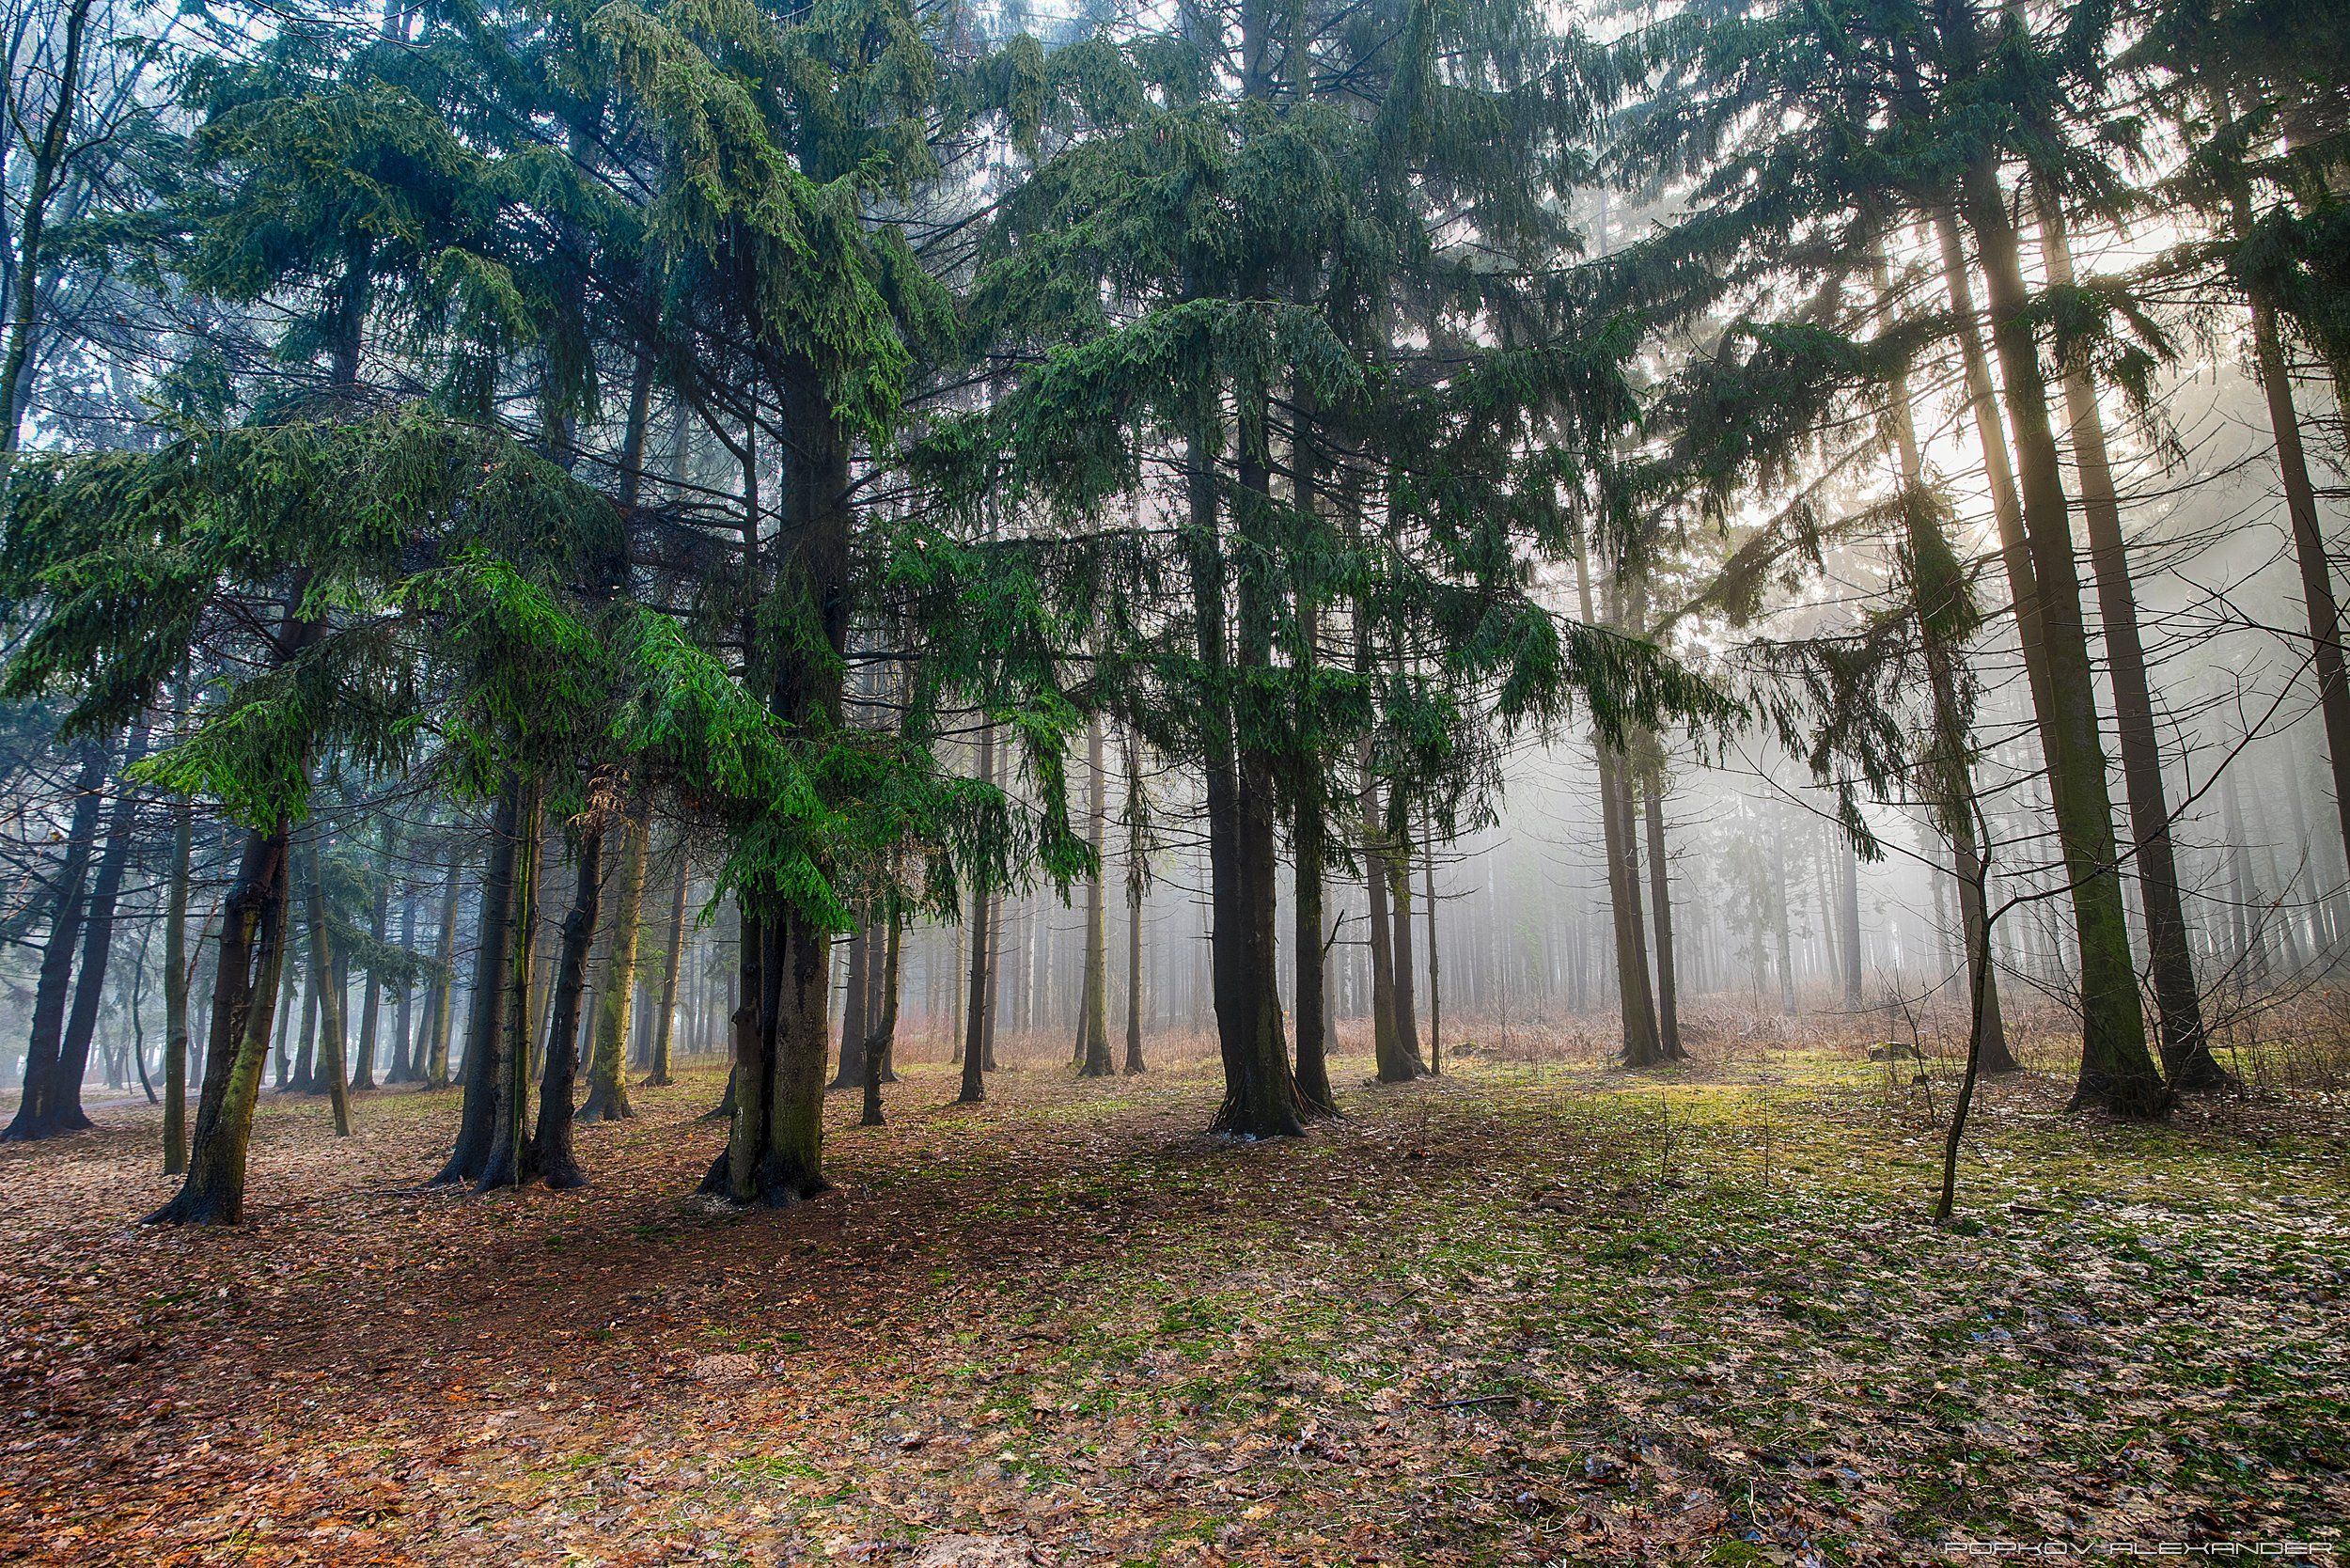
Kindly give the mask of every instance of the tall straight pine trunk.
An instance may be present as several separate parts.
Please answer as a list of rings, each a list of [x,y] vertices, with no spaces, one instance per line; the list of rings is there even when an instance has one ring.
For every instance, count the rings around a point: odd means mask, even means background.
[[[2083,1048],[2074,1105],[2098,1105],[2128,1117],[2157,1117],[2166,1110],[2170,1099],[2148,1048],[2120,880],[2113,819],[2070,522],[2017,237],[1994,165],[1979,160],[1963,176],[1964,212],[1982,259],[1993,339],[2016,449],[2018,494],[2035,578],[2048,698],[2039,716],[2052,804],[2071,890],[2078,951]]]

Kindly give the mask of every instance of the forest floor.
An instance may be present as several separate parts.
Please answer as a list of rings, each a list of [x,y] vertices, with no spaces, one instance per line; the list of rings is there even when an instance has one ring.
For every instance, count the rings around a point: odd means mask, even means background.
[[[791,1212],[728,1212],[688,1196],[716,1146],[713,1071],[636,1096],[636,1120],[580,1130],[588,1189],[486,1196],[415,1190],[446,1151],[456,1097],[386,1091],[357,1101],[355,1137],[333,1139],[323,1102],[269,1097],[259,1119],[247,1225],[203,1234],[134,1226],[165,1195],[145,1107],[105,1106],[99,1133],[0,1153],[0,1557],[55,1563],[1832,1563],[1961,1561],[1997,1539],[2068,1552],[2299,1541],[2334,1559],[2350,1515],[2350,1149],[2340,1112],[2269,1100],[2195,1106],[2157,1130],[2063,1116],[2061,1083],[2032,1077],[1985,1090],[1952,1230],[1929,1224],[1946,1091],[1844,1051],[1747,1054],[1664,1074],[1454,1058],[1444,1079],[1384,1090],[1342,1058],[1344,1121],[1300,1140],[1240,1147],[1202,1137],[1217,1090],[1206,1062],[1088,1084],[1046,1069],[998,1074],[984,1107],[955,1107],[944,1065],[913,1066],[876,1131],[836,1095],[827,1158],[841,1190]]]

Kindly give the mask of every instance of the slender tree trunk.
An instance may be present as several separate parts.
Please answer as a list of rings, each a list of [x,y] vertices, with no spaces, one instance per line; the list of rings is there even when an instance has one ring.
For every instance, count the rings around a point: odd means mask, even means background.
[[[603,880],[603,851],[608,827],[599,820],[581,834],[576,854],[573,899],[562,926],[553,983],[554,996],[544,1053],[539,1112],[526,1168],[517,1180],[536,1180],[558,1190],[581,1186],[587,1182],[577,1164],[573,1137],[580,1014],[589,957],[598,927]],[[629,987],[624,981],[605,987],[624,996]]]
[[[1142,944],[1143,888],[1139,817],[1136,816],[1140,791],[1139,745],[1130,730],[1125,743],[1125,764],[1128,810],[1135,824],[1129,839],[1129,866],[1126,879],[1128,924],[1127,982],[1124,1074],[1131,1075],[1147,1071],[1142,1051],[1142,1011],[1143,997]]]
[[[538,990],[540,906],[544,892],[542,857],[546,839],[542,786],[534,780],[524,782],[518,814],[513,877],[513,931],[506,949],[504,970],[494,981],[505,994],[501,1013],[501,1042],[495,1055],[493,1132],[484,1167],[475,1185],[478,1191],[523,1185],[530,1174],[529,1105],[534,1050],[531,1037],[539,1023],[535,1002]]]
[[[353,1091],[371,1090],[375,1087],[374,1071],[382,986],[374,966],[370,963],[364,990],[357,1050],[350,1085]],[[400,852],[396,832],[387,833],[384,849],[384,876],[377,890],[371,912],[370,934],[379,950],[386,938],[392,865]]]
[[[1654,916],[1657,1019],[1660,1058],[1684,1059],[1687,1055],[1681,1041],[1678,1021],[1678,980],[1663,801],[1662,771],[1652,768],[1644,780],[1645,814],[1651,900]]]
[[[1395,1022],[1398,1039],[1417,1064],[1422,1060],[1418,1034],[1416,986],[1417,960],[1414,944],[1410,873],[1413,855],[1413,842],[1408,813],[1391,785],[1388,802],[1391,828],[1388,843],[1390,852],[1382,856],[1389,878],[1390,905],[1394,927],[1392,949],[1395,976]]]
[[[289,898],[289,833],[282,823],[272,831],[246,833],[236,878],[225,901],[204,1074],[187,1173],[175,1198],[149,1217],[149,1223],[231,1225],[241,1222],[253,1112],[269,1047],[284,957]]]
[[[1429,1068],[1432,1075],[1440,1075],[1442,1071],[1442,1020],[1441,964],[1437,920],[1438,912],[1434,876],[1434,862],[1433,836],[1424,838],[1421,849],[1423,879],[1423,897],[1427,933],[1430,1013],[1430,1041]]]
[[[189,976],[185,946],[185,926],[193,861],[194,806],[183,797],[172,804],[173,845],[164,920],[164,978],[165,1029],[164,1053],[164,1170],[166,1175],[184,1174],[187,1165],[186,1095],[189,1068]],[[183,671],[180,686],[181,700],[179,729],[184,729],[189,683]]]
[[[421,1078],[429,1089],[443,1089],[449,1084],[449,1052],[455,984],[456,935],[462,892],[462,878],[464,856],[462,836],[453,835],[436,935],[435,964],[428,986],[421,1027],[426,1037],[418,1045]]]
[[[2125,541],[2096,388],[2087,363],[2076,356],[2065,367],[2062,379],[2069,434],[2076,466],[2107,652],[2153,990],[2158,1011],[2161,1059],[2170,1087],[2177,1091],[2206,1092],[2227,1088],[2232,1080],[2213,1058],[2208,1044],[2176,867],[2153,701]],[[2043,182],[2034,182],[2044,260],[2052,285],[2070,288],[2076,280],[2062,210]]]
[[[858,920],[848,956],[838,1070],[830,1087],[834,1089],[861,1088],[866,1075],[863,1058],[864,1040],[870,1031],[869,1006],[874,942],[874,923],[869,907]]]
[[[667,1086],[671,1081],[671,1055],[673,1018],[677,1004],[682,951],[686,936],[685,916],[688,863],[682,841],[678,847],[678,870],[672,892],[666,933],[660,1007],[654,1019],[650,1073],[645,1081],[648,1086]]]
[[[893,1051],[899,1013],[902,924],[894,898],[886,900],[885,949],[880,967],[877,1022],[864,1047],[864,1074],[861,1124],[871,1126],[885,1125],[882,1093],[884,1068]]]
[[[321,846],[315,842],[304,853],[305,903],[308,920],[312,983],[319,998],[321,1029],[317,1071],[329,1098],[337,1137],[351,1134],[345,1069],[345,990],[330,931],[321,872]]]
[[[2031,553],[2051,706],[2043,710],[2041,729],[2054,810],[2072,889],[2080,971],[2084,1053],[2074,1105],[2096,1105],[2128,1117],[2159,1117],[2170,1099],[2149,1053],[2120,882],[2112,814],[2070,524],[2016,237],[1994,166],[1979,161],[1965,175],[1966,215],[1983,259],[1994,341],[2017,447],[2019,497]]]
[[[89,868],[98,837],[102,787],[107,775],[104,748],[89,745],[85,748],[63,857],[51,890],[51,922],[37,982],[23,1090],[18,1110],[0,1140],[25,1141],[49,1136],[55,1129],[50,1111],[62,1059],[75,951],[82,936]]]
[[[591,1039],[588,1092],[578,1118],[585,1121],[619,1121],[632,1118],[625,1055],[637,985],[638,950],[650,834],[645,806],[640,797],[616,824],[623,836],[622,858],[608,922],[610,934],[606,980],[599,996]]]
[[[1934,717],[1929,770],[1936,821],[1951,848],[1958,900],[1961,947],[1967,964],[1992,962],[1982,893],[1986,879],[1976,826],[1971,721],[1961,674],[1965,653],[1961,627],[1970,634],[1979,622],[1971,589],[1943,532],[1939,512],[1929,495],[1912,414],[1906,372],[1894,378],[1889,405],[1900,472],[1904,489],[1903,564],[1911,587]],[[1971,1048],[1979,1072],[1998,1075],[2022,1070],[2008,1046],[1995,971],[1967,972]],[[1955,247],[1955,228],[1944,222],[1946,268]],[[1874,274],[1880,296],[1888,293],[1887,273],[1880,259]],[[1964,293],[1964,275],[1960,272],[1952,288]],[[1988,401],[1987,369],[1982,395]]]
[[[509,977],[521,910],[520,870],[526,857],[525,838],[536,835],[525,784],[515,779],[501,790],[489,833],[463,1059],[461,1124],[453,1152],[433,1184],[477,1183],[488,1169],[497,1135],[497,1104],[504,1076],[500,1060],[507,1031],[505,1011],[510,993]],[[453,961],[453,905],[446,904],[442,946],[444,961]],[[452,855],[452,887],[459,861]],[[445,991],[441,1006],[445,1013],[449,1004]]]
[[[2276,310],[2269,303],[2255,296],[2250,305],[2256,362],[2264,394],[2300,578],[2329,763],[2346,855],[2350,855],[2350,674],[2346,674],[2339,604],[2327,547],[2321,530]]]
[[[1089,1077],[1112,1075],[1116,1072],[1107,1029],[1106,913],[1104,854],[1106,838],[1107,803],[1104,739],[1098,716],[1089,724],[1088,749],[1091,791],[1088,821],[1089,841],[1095,860],[1087,893],[1087,928],[1084,956],[1080,1074]]]
[[[1593,745],[1600,787],[1600,800],[1619,986],[1623,1063],[1635,1067],[1650,1066],[1663,1059],[1653,994],[1650,986],[1646,934],[1641,912],[1630,785],[1621,750],[1595,731]],[[1597,625],[1587,555],[1578,541],[1574,557],[1581,611],[1586,623]]]
[[[45,262],[46,227],[60,179],[73,151],[70,144],[72,116],[83,101],[81,71],[92,0],[69,0],[63,15],[55,100],[39,140],[26,147],[32,157],[24,196],[17,214],[18,237],[14,298],[4,348],[0,348],[0,469],[17,449],[27,388],[26,384],[31,344],[38,326],[39,299]]]
[[[985,1101],[984,1070],[987,1060],[987,1014],[993,1010],[989,980],[991,966],[991,894],[983,869],[972,878],[968,996],[962,1052],[963,1067],[958,1103],[974,1104]],[[983,723],[978,743],[977,767],[980,778],[994,779],[994,726]]]

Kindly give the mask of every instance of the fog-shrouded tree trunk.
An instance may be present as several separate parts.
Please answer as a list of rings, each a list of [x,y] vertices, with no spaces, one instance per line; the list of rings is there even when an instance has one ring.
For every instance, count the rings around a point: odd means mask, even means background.
[[[1384,823],[1377,786],[1370,771],[1366,745],[1358,808],[1363,839],[1360,854],[1366,893],[1371,980],[1371,1001],[1375,1074],[1380,1082],[1404,1082],[1418,1075],[1416,1057],[1405,1049],[1396,1023],[1393,927],[1389,913],[1389,878],[1386,862]]]
[[[1978,157],[1962,176],[1965,215],[1982,260],[1994,345],[2017,458],[2018,492],[2035,579],[2050,705],[2042,710],[2040,728],[2053,808],[2069,880],[2078,953],[2083,1049],[2074,1104],[2138,1118],[2163,1115],[2170,1099],[2149,1051],[2120,880],[2113,820],[2069,514],[2016,233],[1995,165]]]
[[[144,754],[150,725],[144,712],[127,736],[118,775],[119,790],[107,815],[104,845],[84,910],[82,946],[72,1008],[67,1023],[59,1063],[43,1107],[44,1118],[53,1132],[82,1130],[92,1125],[82,1106],[81,1094],[102,1011],[123,884],[137,834],[139,793],[123,772]]]
[[[2256,290],[2248,301],[2256,367],[2264,398],[2300,582],[2329,765],[2345,852],[2350,855],[2350,669],[2346,671],[2339,601],[2332,575],[2332,561],[2321,526],[2275,303]],[[2247,199],[2240,190],[2234,196],[2239,229],[2249,232],[2250,220]]]
[[[1188,570],[1197,648],[1213,698],[1204,716],[1202,762],[1213,917],[1210,948],[1212,988],[1226,1091],[1214,1123],[1215,1130],[1244,1137],[1293,1136],[1303,1131],[1276,980],[1274,764],[1264,732],[1271,724],[1261,690],[1233,673],[1264,669],[1270,663],[1274,617],[1267,581],[1268,478],[1260,420],[1254,434],[1242,431],[1230,553],[1222,536],[1211,440],[1200,434],[1188,443]]]
[[[394,1007],[392,1054],[385,1083],[407,1083],[416,1081],[421,1075],[413,1030],[415,990],[412,980],[404,976],[400,985]],[[403,959],[413,961],[415,949],[418,905],[418,887],[411,881],[403,889],[400,912],[399,948]]]
[[[1139,743],[1130,729],[1125,743],[1126,800],[1130,823],[1127,872],[1125,877],[1128,929],[1126,991],[1125,1050],[1121,1072],[1131,1076],[1147,1071],[1142,1049],[1143,971],[1142,967],[1143,871],[1139,809],[1140,789]]]
[[[371,962],[363,991],[356,1056],[352,1064],[350,1086],[352,1090],[373,1090],[382,984]],[[393,867],[401,849],[396,830],[386,832],[384,849],[384,874],[379,882],[370,912],[370,936],[379,950],[386,939]]]
[[[1106,842],[1107,793],[1103,730],[1098,715],[1089,725],[1088,745],[1090,788],[1087,832],[1095,865],[1087,886],[1086,918],[1087,922],[1083,966],[1079,1073],[1087,1077],[1110,1076],[1116,1072],[1107,1027],[1107,986],[1105,865],[1103,857]]]
[[[879,965],[876,1022],[864,1045],[861,1125],[877,1126],[885,1124],[882,1092],[885,1068],[893,1052],[900,1008],[900,977],[903,923],[894,898],[885,898],[884,950]]]
[[[875,926],[870,906],[858,915],[847,959],[838,1066],[830,1089],[861,1089],[865,1076],[863,1058],[864,1042],[869,1030],[869,1015],[875,941]]]
[[[991,892],[984,873],[972,878],[968,989],[962,1050],[962,1071],[958,1103],[979,1103],[985,1100],[984,1072],[988,1055],[988,1024],[993,1003],[990,981],[992,966]],[[981,779],[994,779],[994,725],[982,723],[977,745],[977,773]]]
[[[643,896],[649,852],[650,825],[641,796],[613,825],[624,838],[608,918],[607,977],[598,996],[591,1034],[588,1092],[578,1119],[589,1122],[626,1120],[634,1115],[628,1097],[626,1051],[636,991]]]
[[[512,1178],[517,1183],[537,1181],[559,1190],[586,1184],[574,1152],[574,1096],[578,1074],[580,1021],[590,952],[596,937],[604,877],[604,850],[615,818],[608,806],[591,806],[591,821],[579,831],[574,857],[573,895],[561,927],[552,987],[554,994],[543,1054],[538,1119],[529,1141],[527,1162]],[[607,991],[627,991],[625,980],[606,987]]]
[[[449,1053],[455,985],[456,941],[462,894],[462,869],[465,857],[462,835],[452,834],[436,933],[434,965],[427,988],[416,1049],[418,1076],[429,1089],[442,1089],[449,1083]]]
[[[1428,1061],[1431,1074],[1442,1074],[1442,1013],[1441,962],[1437,919],[1438,912],[1434,877],[1434,851],[1432,834],[1423,837],[1421,853],[1426,927],[1427,931],[1430,1023]],[[1507,962],[1500,955],[1496,955],[1496,962]]]
[[[679,985],[686,932],[685,919],[688,863],[682,840],[677,846],[678,868],[672,888],[667,921],[659,1009],[653,1019],[650,1069],[645,1082],[648,1086],[667,1086],[671,1081],[671,1060],[674,1015],[678,1005]]]
[[[1678,978],[1661,768],[1653,765],[1646,770],[1642,782],[1651,901],[1653,915],[1656,981],[1655,999],[1660,1058],[1682,1059],[1687,1056],[1681,1039],[1678,1016]]]
[[[22,199],[15,209],[15,249],[9,316],[5,339],[0,341],[0,473],[19,446],[33,341],[40,330],[39,303],[47,265],[46,230],[60,186],[78,149],[72,143],[72,119],[84,102],[83,72],[87,48],[87,29],[95,0],[66,0],[60,23],[60,40],[52,87],[55,94],[37,137],[24,126],[16,127],[11,137],[30,158]],[[13,82],[6,85],[12,97],[23,85]]]
[[[535,821],[526,820],[527,792],[521,780],[509,780],[499,793],[489,830],[462,1074],[461,1122],[453,1151],[433,1184],[477,1183],[488,1168],[496,1137],[496,1108],[499,1096],[512,949],[517,944],[519,873],[525,857],[525,836],[535,835]],[[445,925],[443,950],[451,957],[452,928]],[[452,858],[452,886],[458,862]]]
[[[1927,494],[1924,464],[1917,435],[1906,371],[1896,371],[1889,385],[1888,413],[1900,477],[1906,494],[1899,557],[1908,581],[1925,669],[1933,725],[1926,760],[1928,794],[1937,825],[1950,844],[1958,896],[1959,943],[1966,965],[1981,956],[1985,969],[1966,974],[1975,1064],[1980,1074],[2001,1074],[2021,1071],[2008,1045],[1984,906],[1984,873],[1976,819],[1970,697],[1964,676],[1966,638],[1974,634],[1981,617],[1969,584]],[[1872,273],[1880,298],[1888,294],[1888,272],[1879,258]]]
[[[149,1217],[149,1223],[235,1224],[242,1220],[252,1116],[270,1043],[286,948],[290,876],[289,830],[281,823],[270,831],[247,830],[235,878],[224,901],[204,1075],[185,1179],[173,1199]]]
[[[1619,991],[1622,1061],[1633,1067],[1652,1066],[1663,1058],[1649,973],[1648,948],[1641,910],[1631,786],[1623,755],[1605,735],[1595,732],[1593,738]],[[1587,552],[1578,541],[1574,557],[1580,608],[1585,624],[1600,625],[1594,604]]]
[[[163,1066],[164,1085],[163,1147],[164,1174],[183,1174],[187,1164],[186,1092],[189,1069],[189,974],[186,951],[186,920],[193,860],[195,809],[192,801],[182,798],[172,803],[172,846],[164,920],[164,988],[165,1017]],[[184,672],[180,684],[181,699],[180,717],[184,722],[189,683]]]
[[[1395,975],[1394,1010],[1398,1041],[1412,1059],[1425,1071],[1418,1026],[1417,968],[1412,913],[1411,877],[1413,844],[1408,813],[1391,785],[1388,804],[1391,829],[1382,859],[1389,880],[1390,910],[1393,922],[1392,956]]]
[[[2035,713],[2043,711],[2049,699],[2035,568],[2026,534],[2019,494],[1966,259],[1954,208],[1937,208],[1934,219],[1946,290],[1961,356],[1969,421],[1982,462],[2024,665]]]
[[[2069,438],[2078,480],[2107,654],[2141,912],[2146,931],[2149,978],[2157,1011],[2161,1059],[2170,1087],[2179,1091],[2206,1092],[2227,1088],[2232,1080],[2210,1053],[2178,878],[2160,748],[2137,604],[2097,389],[2089,364],[2076,353],[2061,368]],[[2070,289],[2076,282],[2063,210],[2044,180],[2033,181],[2044,266],[2051,285]]]
[[[1848,834],[1831,830],[1835,857],[1834,877],[1840,935],[1838,947],[1843,1003],[1848,1011],[1857,1011],[1864,999],[1864,970],[1858,899],[1858,866],[1856,847]]]
[[[345,981],[337,965],[321,870],[322,845],[314,839],[301,855],[312,985],[319,1001],[320,1035],[316,1073],[329,1099],[337,1136],[350,1136],[350,1127],[345,1059]]]
[[[36,984],[23,1090],[17,1113],[0,1138],[17,1142],[49,1136],[48,1105],[61,1063],[75,954],[81,936],[90,867],[98,838],[102,789],[106,776],[106,754],[102,746],[86,745],[78,776],[63,855],[50,887],[51,923]]]
[[[539,943],[532,939],[540,922],[545,841],[543,787],[533,779],[521,783],[515,829],[511,933],[505,946],[503,968],[492,982],[504,993],[499,1014],[499,1041],[494,1056],[491,1132],[483,1166],[475,1184],[478,1191],[523,1184],[529,1166],[529,1108],[538,978]]]

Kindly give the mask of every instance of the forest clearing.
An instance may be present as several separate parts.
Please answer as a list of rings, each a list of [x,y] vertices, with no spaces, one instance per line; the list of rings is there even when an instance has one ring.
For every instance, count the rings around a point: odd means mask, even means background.
[[[2350,1181],[2342,1114],[2223,1103],[2119,1139],[2084,1134],[2047,1077],[2005,1080],[1981,1105],[1957,1230],[1931,1225],[1947,1062],[1928,1087],[1816,1040],[1794,1051],[1739,1043],[1663,1077],[1627,1074],[1585,1052],[1461,1057],[1444,1079],[1382,1088],[1356,1053],[1336,1059],[1343,1116],[1306,1140],[1234,1146],[1198,1132],[1217,1079],[1203,1052],[1138,1079],[1073,1080],[1046,1067],[1006,1072],[986,1106],[957,1106],[944,1064],[910,1065],[885,1129],[856,1128],[853,1095],[832,1097],[839,1191],[790,1210],[732,1210],[683,1196],[718,1134],[701,1119],[723,1076],[697,1071],[584,1138],[600,1174],[590,1188],[474,1199],[429,1189],[452,1096],[388,1090],[365,1097],[355,1137],[335,1140],[316,1102],[268,1105],[254,1153],[271,1194],[242,1231],[187,1233],[132,1226],[166,1191],[145,1158],[147,1113],[107,1107],[93,1137],[8,1151],[0,1552],[39,1562],[1852,1563],[1959,1560],[1966,1540],[2308,1542],[2335,1552],[2350,1512],[2350,1364],[2341,1350]]]

